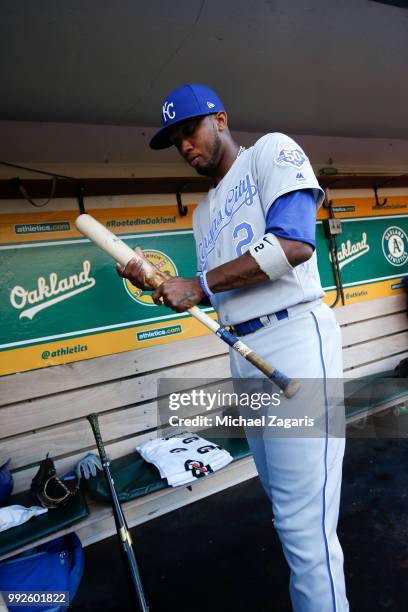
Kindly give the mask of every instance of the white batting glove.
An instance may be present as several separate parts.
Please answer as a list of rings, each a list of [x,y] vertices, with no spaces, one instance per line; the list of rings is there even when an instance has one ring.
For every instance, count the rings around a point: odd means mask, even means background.
[[[102,465],[99,456],[93,453],[87,453],[78,463],[75,470],[79,480],[82,476],[86,479],[89,479],[91,476],[94,477],[96,476],[97,470],[102,470]]]

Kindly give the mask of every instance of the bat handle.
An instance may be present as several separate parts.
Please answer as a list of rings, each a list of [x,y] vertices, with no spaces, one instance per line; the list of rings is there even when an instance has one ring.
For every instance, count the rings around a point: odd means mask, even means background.
[[[283,392],[286,398],[291,398],[296,394],[300,387],[300,382],[295,379],[291,379],[275,368],[238,338],[228,330],[216,324],[217,328],[215,333],[249,362],[262,372],[278,386]]]
[[[273,367],[259,355],[252,351],[246,355],[246,359],[252,363],[256,367],[260,370],[282,390],[285,397],[290,398],[294,396],[300,388],[300,380],[292,379]]]
[[[282,390],[285,397],[289,399],[293,397],[298,391],[300,387],[300,381],[296,379],[291,379],[289,378],[278,370],[274,370],[274,371],[270,377],[270,379],[276,383]]]
[[[98,420],[98,416],[95,412],[86,417],[90,424],[92,428],[97,446],[100,457],[102,464],[107,463],[109,461],[103,444],[100,429]]]

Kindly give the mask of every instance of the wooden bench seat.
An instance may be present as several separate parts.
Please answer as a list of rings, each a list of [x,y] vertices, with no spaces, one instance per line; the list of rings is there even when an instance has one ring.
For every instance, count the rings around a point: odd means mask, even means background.
[[[158,381],[162,378],[175,378],[188,388],[188,379],[212,379],[221,384],[230,378],[227,347],[214,336],[206,336],[169,344],[0,378],[0,462],[10,457],[16,493],[27,490],[41,460],[49,451],[60,475],[72,469],[87,452],[96,452],[93,436],[85,416],[91,412],[99,412],[101,430],[107,451],[113,461],[128,456],[136,459],[135,447],[153,436],[157,423]],[[402,358],[408,356],[408,320],[405,310],[405,295],[399,295],[337,308],[335,312],[342,329],[344,366],[346,382],[347,416],[349,421],[359,419],[371,411],[389,407],[406,405],[408,394],[402,383],[396,387],[394,382],[382,396],[373,395],[373,381],[389,375]],[[132,526],[255,476],[256,470],[251,456],[244,454],[240,458],[207,478],[200,479],[191,487],[166,487],[156,481],[154,485],[140,482],[137,469],[147,476],[141,465],[133,467],[135,480],[134,491],[149,494],[130,493],[124,506],[129,525]],[[74,526],[85,546],[116,532],[109,504],[88,498],[89,514]],[[13,555],[25,547],[20,547],[1,556]],[[38,537],[38,542],[50,538],[50,534]],[[51,537],[67,532],[65,527]],[[29,525],[34,529],[38,516]]]
[[[138,453],[134,452],[112,462],[112,473],[115,483],[115,487],[121,502],[129,501],[148,494],[168,487],[166,480],[161,478],[157,468],[152,464],[146,463]],[[227,450],[236,461],[251,455],[248,444],[245,438],[216,438],[206,435],[204,431],[202,435],[209,441]],[[103,473],[98,473],[96,477],[89,479],[86,483],[88,492],[93,499],[104,501],[109,501],[109,494]]]

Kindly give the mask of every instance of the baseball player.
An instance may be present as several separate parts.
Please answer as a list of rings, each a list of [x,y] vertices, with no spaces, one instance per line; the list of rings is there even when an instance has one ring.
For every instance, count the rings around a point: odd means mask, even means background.
[[[205,85],[186,84],[171,92],[165,100],[162,109],[162,127],[150,141],[151,149],[174,147],[199,174],[213,177],[214,185],[194,212],[193,226],[196,243],[199,274],[194,278],[168,278],[152,295],[154,302],[181,312],[208,298],[216,311],[221,324],[231,326],[234,333],[243,336],[246,344],[290,377],[325,381],[342,378],[342,362],[340,329],[332,312],[321,300],[324,294],[319,279],[315,249],[316,211],[324,198],[306,154],[295,141],[282,133],[268,133],[246,150],[234,141],[228,129],[227,114],[219,97]],[[271,501],[277,530],[291,571],[290,593],[294,612],[344,612],[349,609],[345,591],[342,551],[336,533],[339,507],[344,437],[330,437],[327,428],[322,438],[249,436],[248,441],[264,488]],[[230,351],[232,377],[254,379],[262,374],[235,352]],[[132,259],[123,271],[119,267],[117,272],[145,291],[149,286],[141,265]]]

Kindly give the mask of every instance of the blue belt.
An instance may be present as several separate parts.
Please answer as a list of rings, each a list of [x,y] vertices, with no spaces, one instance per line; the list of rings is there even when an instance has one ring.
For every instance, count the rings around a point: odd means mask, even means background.
[[[232,326],[232,332],[239,336],[245,335],[254,332],[263,327],[267,325],[267,323],[263,323],[259,317],[242,323]],[[288,309],[283,309],[272,314],[261,318],[270,321],[274,316],[278,321],[288,318]]]

